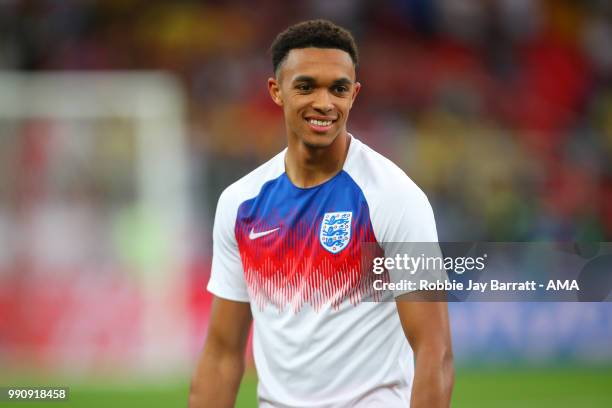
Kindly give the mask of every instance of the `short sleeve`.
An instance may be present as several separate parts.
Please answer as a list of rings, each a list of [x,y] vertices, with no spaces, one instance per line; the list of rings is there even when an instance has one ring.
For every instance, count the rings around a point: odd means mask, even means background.
[[[400,194],[395,199],[385,203],[385,208],[381,213],[381,231],[380,244],[384,251],[386,258],[408,257],[416,261],[416,264],[411,261],[406,265],[414,265],[409,269],[405,267],[398,269],[389,269],[390,278],[393,283],[408,280],[418,284],[424,280],[428,282],[442,281],[447,279],[446,273],[441,265],[442,261],[442,255],[439,247],[435,221],[432,208],[425,194],[420,191],[408,195]],[[411,291],[412,290],[401,290],[394,293],[396,297]],[[438,258],[438,262],[426,261]]]
[[[248,302],[249,298],[239,251],[235,235],[235,225],[238,203],[234,203],[226,189],[219,199],[216,211],[213,230],[213,256],[210,279],[207,286],[208,291],[217,296],[225,299],[244,302]]]
[[[385,208],[381,211],[382,235],[381,240],[386,243],[397,242],[438,242],[436,226],[432,208],[425,194],[419,191],[410,195],[406,194],[399,194],[393,199],[388,201],[384,204]]]

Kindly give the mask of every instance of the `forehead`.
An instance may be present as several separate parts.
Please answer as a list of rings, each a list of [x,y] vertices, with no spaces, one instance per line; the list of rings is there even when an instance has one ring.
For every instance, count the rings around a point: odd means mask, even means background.
[[[342,50],[336,49],[312,48],[293,49],[289,52],[284,62],[281,64],[279,73],[285,78],[291,81],[294,77],[305,75],[321,80],[329,79],[334,80],[343,77],[351,79],[355,79],[355,68],[352,60],[349,54]]]

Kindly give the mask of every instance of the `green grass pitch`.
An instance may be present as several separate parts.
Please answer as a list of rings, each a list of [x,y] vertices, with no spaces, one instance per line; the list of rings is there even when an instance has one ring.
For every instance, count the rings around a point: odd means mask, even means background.
[[[533,407],[542,408],[586,407],[593,408],[612,406],[612,368],[602,368],[592,369],[565,367],[552,369],[531,369],[509,368],[505,370],[481,368],[457,369],[453,402],[452,407],[487,408]],[[112,408],[129,407],[133,408],[146,407],[187,407],[188,378],[171,383],[156,385],[114,385],[107,383],[71,385],[71,396],[68,402],[11,403],[7,402],[0,402],[0,408],[11,406],[24,408],[31,407],[63,407]],[[252,374],[248,374],[243,381],[236,406],[240,408],[256,408],[256,377]]]

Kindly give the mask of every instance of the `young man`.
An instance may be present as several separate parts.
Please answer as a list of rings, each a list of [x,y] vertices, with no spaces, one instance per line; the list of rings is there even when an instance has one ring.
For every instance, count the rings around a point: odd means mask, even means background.
[[[213,265],[208,290],[215,294],[207,340],[191,384],[190,407],[233,407],[244,369],[244,352],[250,325],[254,321],[253,349],[259,379],[258,396],[260,407],[449,407],[453,378],[452,358],[446,302],[364,302],[368,288],[363,279],[361,262],[365,244],[377,242],[383,251],[390,242],[437,242],[433,213],[424,193],[397,167],[347,132],[347,118],[361,86],[356,80],[357,49],[350,33],[330,22],[317,19],[292,26],[277,37],[272,46],[275,78],[267,79],[271,98],[284,111],[288,148],[225,190],[218,201],[213,233]]]

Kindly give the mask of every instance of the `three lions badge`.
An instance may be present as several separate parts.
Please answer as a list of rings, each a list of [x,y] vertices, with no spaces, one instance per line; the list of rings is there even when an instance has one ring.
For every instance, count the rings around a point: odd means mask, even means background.
[[[352,212],[329,212],[324,214],[320,229],[320,236],[319,236],[321,245],[328,251],[335,254],[347,247],[351,237],[351,230]]]

